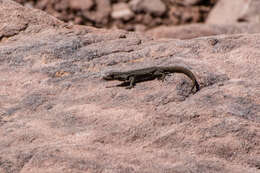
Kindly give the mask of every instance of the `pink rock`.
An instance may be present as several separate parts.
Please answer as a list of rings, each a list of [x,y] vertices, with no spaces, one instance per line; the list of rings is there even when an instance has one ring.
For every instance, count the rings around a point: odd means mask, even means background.
[[[127,20],[131,19],[134,15],[134,14],[131,10],[128,4],[126,3],[120,2],[122,3],[117,3],[112,6],[112,15],[111,13],[112,18],[117,19],[122,19]]]
[[[251,1],[252,0],[219,0],[215,6],[209,14],[208,19],[207,17],[206,23],[211,24],[227,24],[236,23],[243,13],[248,10],[249,5]]]
[[[157,16],[160,16],[166,12],[166,5],[160,0],[133,0],[129,3],[131,7],[134,11],[140,12],[141,11],[145,11],[145,12],[153,14]]]
[[[93,0],[69,0],[70,7],[73,9],[74,9],[78,10],[76,9],[86,10],[90,9],[94,4]]]

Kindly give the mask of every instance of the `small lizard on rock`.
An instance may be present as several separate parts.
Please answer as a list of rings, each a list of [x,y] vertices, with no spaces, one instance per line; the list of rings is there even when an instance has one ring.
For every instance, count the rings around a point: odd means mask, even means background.
[[[194,74],[188,69],[184,67],[180,66],[154,66],[155,67],[151,67],[140,69],[123,72],[110,72],[104,76],[103,77],[104,80],[116,80],[123,81],[122,83],[114,86],[109,86],[106,88],[113,87],[117,87],[126,86],[126,89],[130,89],[134,87],[135,83],[157,79],[162,80],[164,80],[166,76],[167,75],[171,73],[183,73],[189,77],[193,82],[193,85],[191,91],[196,87],[196,92],[200,90],[200,87],[196,79]]]

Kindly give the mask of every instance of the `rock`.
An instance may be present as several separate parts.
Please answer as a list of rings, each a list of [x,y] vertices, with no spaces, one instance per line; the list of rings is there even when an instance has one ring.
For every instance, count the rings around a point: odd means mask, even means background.
[[[111,9],[111,5],[109,0],[96,0],[96,10],[94,11],[83,11],[83,16],[84,16],[88,19],[92,21],[93,21],[98,24],[103,25],[108,23],[108,16],[110,15]]]
[[[145,32],[146,28],[145,25],[140,24],[136,24],[138,25],[135,25],[135,31],[138,32]]]
[[[171,3],[178,4],[184,6],[189,6],[198,4],[202,2],[204,0],[170,0]]]
[[[94,3],[93,0],[69,0],[69,4],[72,9],[79,10],[89,10],[92,6],[93,8]]]
[[[196,3],[196,0],[190,0],[182,1],[178,0],[173,1],[167,0],[157,0],[147,1],[133,0],[133,3],[136,8],[142,7],[139,9],[142,11],[133,11],[132,8],[129,9],[130,0],[86,0],[42,0],[38,1],[28,0],[14,0],[20,3],[28,6],[28,3],[35,8],[41,9],[59,19],[64,21],[68,23],[80,24],[90,26],[100,27],[107,28],[118,28],[127,30],[131,28],[136,29],[135,25],[142,24],[147,21],[147,17],[152,16],[152,22],[146,23],[146,28],[152,28],[159,25],[170,25],[186,23],[195,23],[199,22],[204,21],[213,5],[215,4],[211,2],[216,0],[204,1]],[[146,21],[140,20],[140,15],[142,19],[146,19]],[[115,9],[111,11],[111,5]],[[159,16],[154,14],[158,12]],[[182,3],[186,2],[187,6]],[[196,5],[188,5],[193,3]],[[151,2],[153,5],[149,6]],[[121,5],[122,2],[125,5]],[[120,18],[121,15],[124,18]],[[149,9],[148,11],[144,9]],[[141,4],[146,3],[143,5]],[[114,10],[119,9],[116,11]]]
[[[49,0],[40,0],[42,1],[37,1],[39,2],[35,4],[35,8],[37,8],[43,10],[46,8],[49,2]]]
[[[256,23],[260,23],[260,10],[259,12],[260,6],[260,1],[258,0],[251,0],[248,6],[249,7],[244,10],[243,11],[240,16],[239,15],[238,21],[245,22]]]
[[[166,5],[160,0],[131,0],[129,3],[133,11],[139,12],[144,11],[147,13],[153,14],[154,15],[159,16],[163,15],[166,11]]]
[[[215,6],[211,11],[206,21],[207,24],[231,24],[236,23],[243,13],[248,10],[248,7],[251,1],[247,0],[219,0]]]
[[[33,9],[29,9],[27,13],[23,12],[24,8],[12,1],[7,1],[1,2],[0,0],[0,15],[1,18],[0,23],[0,39],[7,38],[11,37],[16,35],[22,31],[27,32],[38,32],[42,30],[51,26],[55,27],[60,26],[63,22],[60,21],[52,16],[48,15],[47,16],[45,12],[39,10]],[[12,13],[8,12],[14,10],[12,9],[16,9],[16,11]]]
[[[117,19],[129,20],[130,19],[133,17],[134,17],[134,13],[131,10],[128,4],[123,2],[119,3],[116,3],[116,4],[112,6],[112,15],[111,13],[112,18]]]
[[[69,2],[67,1],[62,2],[64,3],[55,3],[54,5],[54,9],[59,12],[62,11],[64,11],[68,9],[69,7]]]
[[[127,172],[150,173],[173,172],[248,173],[258,173],[260,160],[259,156],[260,146],[260,98],[259,94],[260,72],[260,34],[218,35],[187,40],[171,39],[155,40],[140,33],[128,32],[121,30],[108,30],[64,23],[42,11],[24,7],[9,0],[0,0],[0,143],[0,173],[76,173]],[[119,87],[105,88],[120,83],[119,81],[104,81],[101,76],[109,71],[124,71],[153,66],[182,65],[192,70],[202,89],[195,94],[190,93],[192,81],[182,74],[167,75],[164,82],[155,80],[139,83],[131,90]]]
[[[199,3],[203,1],[201,0],[184,0],[183,3],[183,5],[187,6],[199,4]]]
[[[153,29],[146,31],[146,35],[151,36],[156,39],[163,38],[172,38],[185,39],[189,39],[199,37],[215,35],[226,34],[233,34],[250,33],[252,34],[260,32],[260,24],[254,24],[236,23],[238,24],[228,25],[212,25],[206,24],[208,25],[202,24],[194,24],[178,26],[168,26],[170,27],[165,26],[157,27]]]
[[[172,23],[177,24],[196,22],[197,22],[201,21],[202,17],[199,12],[200,10],[200,8],[196,8],[190,7],[191,8],[185,7],[187,8],[179,7],[171,7],[168,14],[169,15],[172,22]]]

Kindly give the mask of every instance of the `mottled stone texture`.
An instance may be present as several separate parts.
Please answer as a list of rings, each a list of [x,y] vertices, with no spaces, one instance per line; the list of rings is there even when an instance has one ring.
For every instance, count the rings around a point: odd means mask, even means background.
[[[206,37],[188,40],[153,40],[140,34],[116,30],[111,31],[65,24],[41,11],[23,7],[9,0],[0,0],[0,77],[0,173],[7,173],[106,173],[110,172],[117,173],[159,173],[186,173],[190,172],[213,173],[258,173],[260,169],[260,42],[260,34],[227,35]],[[178,74],[167,77],[163,83],[157,80],[141,83],[131,90],[120,88],[104,88],[119,82],[107,82],[100,79],[104,72],[111,70],[125,70],[146,67],[154,65],[176,65],[183,65],[194,72],[201,86],[201,90],[194,95],[189,93],[192,82],[184,75]]]
[[[109,28],[116,28],[134,31],[142,31],[145,29],[153,28],[157,26],[166,25],[174,25],[188,23],[195,23],[205,21],[208,14],[216,2],[218,0],[142,0],[14,0],[26,6],[41,9],[63,21],[75,24],[81,24],[98,27]],[[143,28],[139,28],[141,24]]]

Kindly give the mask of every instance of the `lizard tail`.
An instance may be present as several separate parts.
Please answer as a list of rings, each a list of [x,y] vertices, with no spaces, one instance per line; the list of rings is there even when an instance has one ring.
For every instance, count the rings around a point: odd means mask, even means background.
[[[198,83],[194,74],[188,69],[184,67],[180,66],[173,66],[171,67],[167,67],[166,71],[173,73],[175,72],[176,73],[182,73],[186,75],[192,80],[193,84],[191,91],[195,88],[193,87],[196,87],[196,91],[197,93],[200,89],[200,87]]]

